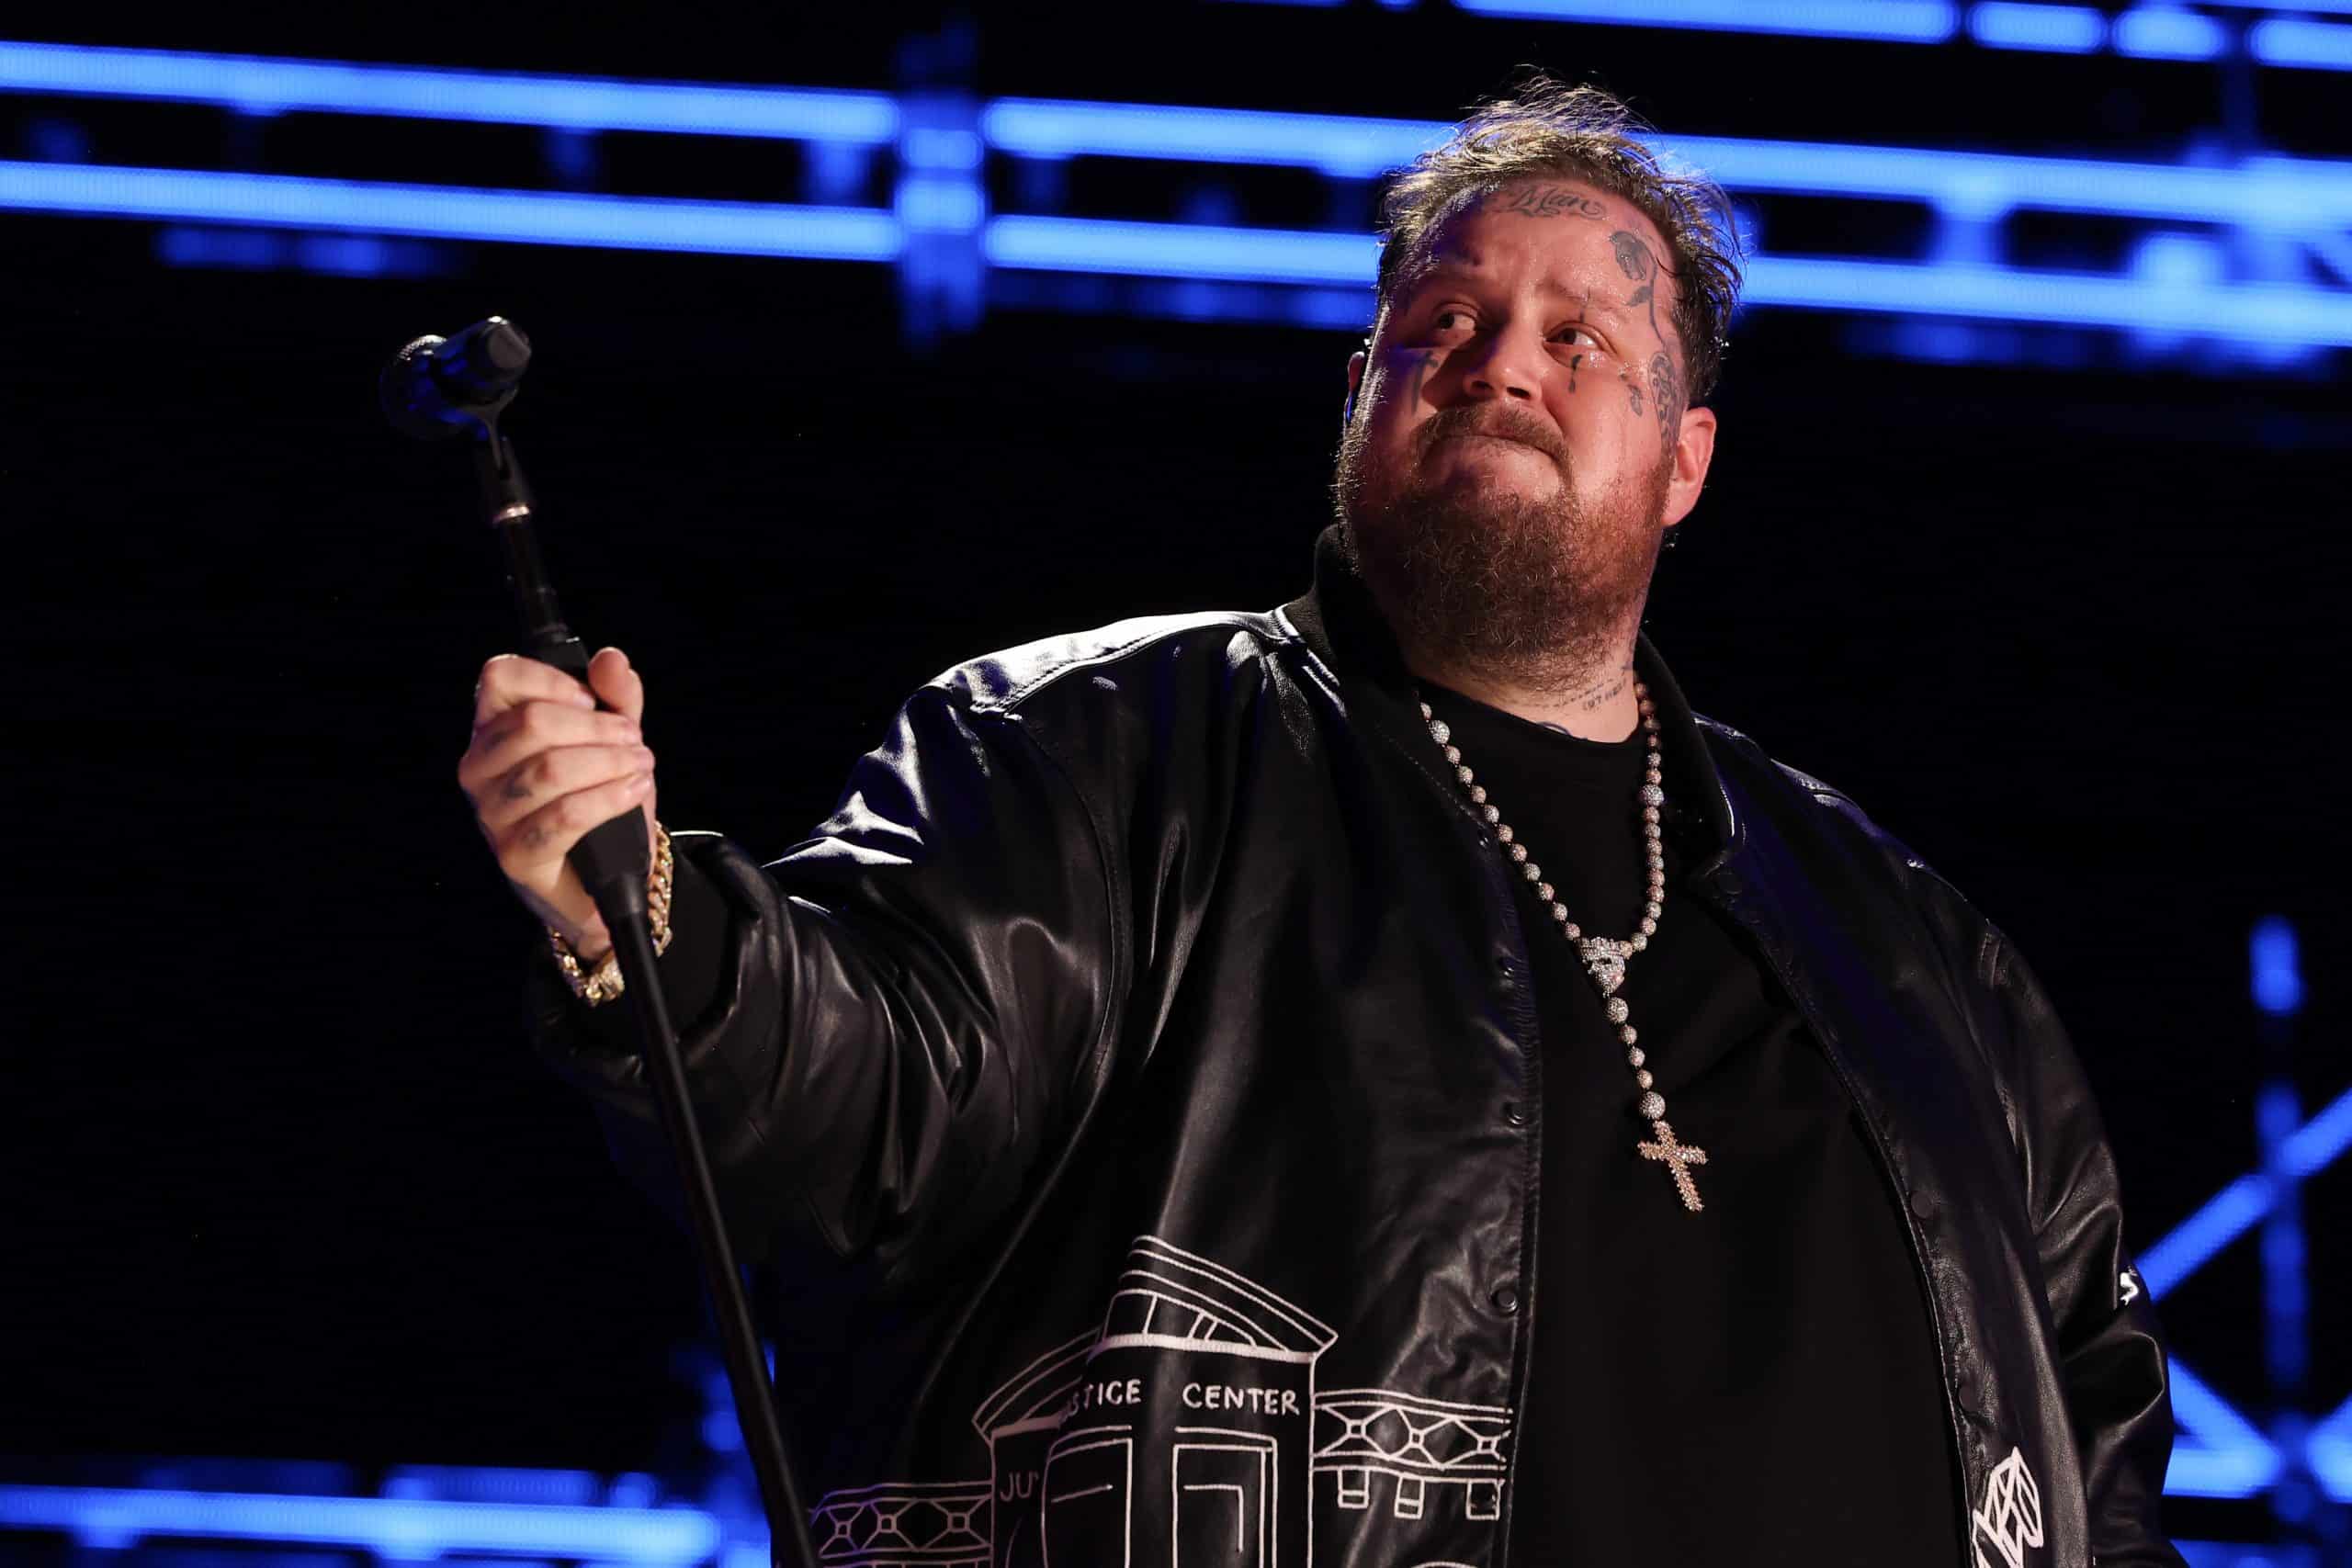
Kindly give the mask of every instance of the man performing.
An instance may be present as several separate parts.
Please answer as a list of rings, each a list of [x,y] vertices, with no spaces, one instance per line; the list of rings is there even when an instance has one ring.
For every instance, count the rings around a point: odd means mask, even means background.
[[[1717,431],[1710,393],[1738,278],[1720,190],[1659,166],[1614,99],[1541,80],[1480,110],[1391,182],[1373,336],[1351,361],[1335,500],[1307,594],[1276,610],[1135,620],[976,660],[917,691],[817,834],[763,869],[721,836],[662,837],[654,879],[671,938],[661,964],[733,1236],[779,1280],[779,1376],[824,1562],[864,1564],[1821,1565],[2100,1568],[2180,1562],[2157,1523],[2172,1427],[2158,1326],[2124,1249],[2116,1174],[2083,1073],[2042,990],[1997,929],[1845,797],[1691,711],[1639,625],[1660,544],[1699,501]],[[638,675],[610,649],[590,669],[609,713],[548,665],[503,657],[485,667],[460,777],[503,872],[551,933],[534,978],[542,1051],[596,1103],[621,1162],[660,1192],[670,1178],[602,924],[563,857],[586,828],[654,797]]]

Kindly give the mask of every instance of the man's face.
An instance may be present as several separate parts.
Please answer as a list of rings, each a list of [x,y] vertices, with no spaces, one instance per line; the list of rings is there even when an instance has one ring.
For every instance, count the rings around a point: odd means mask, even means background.
[[[1341,446],[1336,492],[1363,572],[1410,656],[1545,686],[1574,681],[1635,626],[1663,533],[1695,504],[1713,447],[1713,414],[1686,408],[1686,357],[1671,321],[1676,282],[1663,268],[1669,253],[1654,226],[1629,203],[1572,178],[1535,178],[1474,197],[1430,232],[1423,255],[1401,276],[1369,348],[1349,366],[1355,409]]]

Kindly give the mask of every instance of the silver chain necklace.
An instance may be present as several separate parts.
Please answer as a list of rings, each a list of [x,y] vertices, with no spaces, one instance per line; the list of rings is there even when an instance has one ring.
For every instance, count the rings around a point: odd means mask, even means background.
[[[1637,1151],[1644,1158],[1663,1163],[1671,1173],[1685,1209],[1697,1213],[1703,1207],[1690,1168],[1709,1162],[1705,1150],[1679,1143],[1666,1117],[1667,1100],[1656,1089],[1625,999],[1617,995],[1632,956],[1645,950],[1660,918],[1666,895],[1661,818],[1664,802],[1658,727],[1654,703],[1644,683],[1636,681],[1634,690],[1646,744],[1645,781],[1639,792],[1647,870],[1644,911],[1634,934],[1623,940],[1584,935],[1551,884],[1541,880],[1541,868],[1501,816],[1452,740],[1451,729],[1417,694],[1419,713],[1471,802],[1493,834],[1496,842],[1547,908],[1554,924],[1573,945],[1603,1000],[1604,1010],[1626,1050],[1626,1060],[1642,1092],[1634,1109],[1650,1124],[1654,1141],[1636,1143]]]

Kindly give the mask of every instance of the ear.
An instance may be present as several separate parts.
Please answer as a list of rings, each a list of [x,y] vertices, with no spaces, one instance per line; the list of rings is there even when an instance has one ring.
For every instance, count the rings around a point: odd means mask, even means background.
[[[1342,422],[1343,426],[1352,423],[1357,395],[1360,389],[1367,360],[1366,352],[1360,350],[1351,355],[1347,362],[1346,372],[1348,391],[1343,409]]]
[[[1668,491],[1663,521],[1668,527],[1677,524],[1697,505],[1712,459],[1717,428],[1717,418],[1710,408],[1697,407],[1684,410],[1671,457],[1672,470]]]

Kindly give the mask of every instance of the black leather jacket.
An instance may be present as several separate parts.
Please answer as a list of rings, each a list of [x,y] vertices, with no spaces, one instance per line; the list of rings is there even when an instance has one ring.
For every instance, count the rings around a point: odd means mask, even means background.
[[[739,1245],[776,1264],[779,1386],[826,1562],[1170,1564],[1213,1549],[1217,1562],[1500,1565],[1510,1561],[1515,1426],[1536,1315],[1531,1223],[1539,1167],[1540,1099],[1527,945],[1504,871],[1418,719],[1393,642],[1326,535],[1310,594],[1279,610],[1131,621],[976,660],[918,691],[817,834],[764,871],[723,838],[681,834],[719,946],[715,996],[687,1001],[686,1062]],[[1712,850],[1676,889],[1727,911],[1800,1009],[1864,1117],[1895,1192],[1929,1303],[1965,1506],[1962,1558],[1995,1568],[2180,1563],[2156,1521],[2172,1426],[2158,1326],[2124,1251],[2115,1170],[2084,1075],[2042,990],[1998,930],[1845,797],[1690,710],[1646,639],[1637,665],[1659,703],[1668,775]],[[600,1105],[618,1158],[658,1191],[671,1183],[635,1058],[612,1048],[619,1006],[589,1012],[539,976],[540,1048]]]

